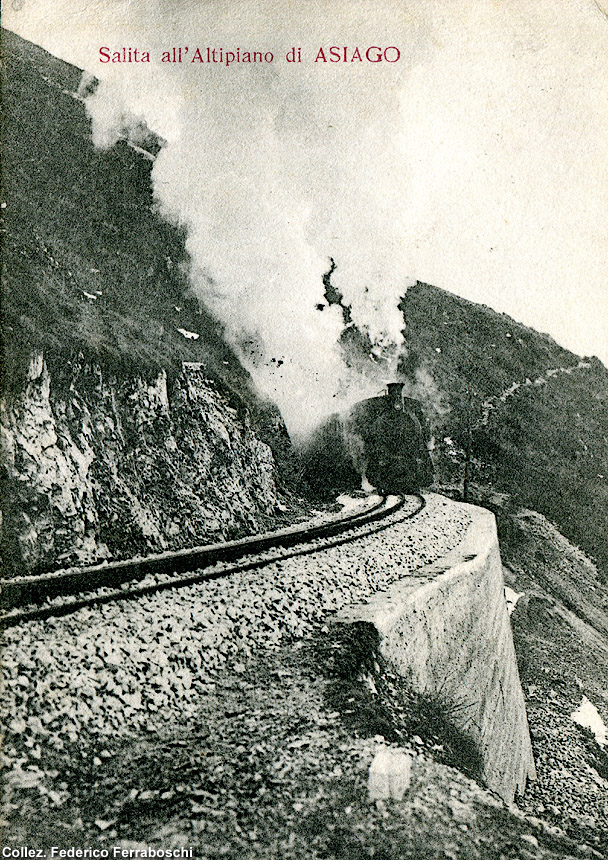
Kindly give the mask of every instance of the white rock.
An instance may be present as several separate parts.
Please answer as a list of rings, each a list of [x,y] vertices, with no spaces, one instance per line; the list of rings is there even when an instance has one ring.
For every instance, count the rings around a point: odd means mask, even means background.
[[[519,599],[524,596],[525,592],[519,593],[508,587],[505,587],[505,597],[509,614],[510,616],[514,610]]]
[[[411,779],[412,757],[403,751],[381,747],[376,754],[370,766],[368,780],[368,791],[370,801],[383,800],[402,800],[409,787]]]
[[[607,744],[608,740],[607,729],[603,720],[596,707],[584,695],[582,701],[578,709],[571,714],[571,719],[583,727],[588,728],[592,731],[598,744],[603,747]]]
[[[177,330],[180,334],[187,339],[192,339],[196,340],[200,337],[199,333],[189,331],[178,327]]]

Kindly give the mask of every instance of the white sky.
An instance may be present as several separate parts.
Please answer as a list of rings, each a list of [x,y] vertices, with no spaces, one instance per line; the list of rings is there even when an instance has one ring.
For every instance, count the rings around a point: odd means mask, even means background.
[[[360,268],[368,275],[378,270],[378,291],[401,289],[385,263],[393,248],[404,279],[420,279],[507,313],[581,354],[595,354],[608,364],[607,206],[608,202],[608,20],[595,0],[412,0],[408,2],[212,2],[208,0],[16,0],[5,4],[3,25],[71,62],[113,82],[114,90],[177,150],[196,145],[191,123],[214,125],[219,148],[222,135],[239,139],[250,198],[264,191],[256,187],[254,171],[265,171],[265,182],[273,183],[272,159],[283,159],[278,206],[305,209],[301,231],[324,256],[365,244],[365,230],[371,239]],[[211,69],[205,66],[161,67],[159,49],[179,45],[272,50],[277,58],[272,69]],[[398,45],[404,59],[393,66],[315,65],[312,60],[319,47],[333,45]],[[99,46],[152,48],[154,63],[142,67],[101,65]],[[273,94],[285,104],[272,118],[273,128],[281,124],[292,150],[283,157],[266,132],[258,138],[255,114],[271,111]],[[304,63],[287,68],[282,57],[291,45],[303,46]],[[307,178],[313,186],[320,169],[327,172],[331,198],[318,188],[307,195]],[[333,220],[332,207],[342,188],[349,207]],[[233,122],[221,118],[221,136],[213,112],[224,105]],[[239,123],[239,113],[250,91],[254,107]],[[347,215],[366,224],[359,232],[345,221]],[[255,158],[250,155],[259,139],[266,150]],[[342,259],[344,280],[357,278]],[[225,212],[215,228],[227,230]],[[200,207],[211,206],[201,189]],[[374,242],[385,230],[391,241]],[[229,163],[238,157],[232,141]],[[267,220],[271,246],[274,221]],[[327,222],[326,236],[315,226]],[[195,215],[188,211],[183,218],[190,224]],[[373,209],[369,224],[361,215]],[[193,169],[185,155],[184,171]],[[214,228],[205,224],[206,240]]]

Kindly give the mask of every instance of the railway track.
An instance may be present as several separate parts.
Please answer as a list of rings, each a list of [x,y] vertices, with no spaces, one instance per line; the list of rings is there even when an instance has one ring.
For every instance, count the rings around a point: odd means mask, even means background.
[[[266,534],[233,541],[86,567],[74,567],[39,576],[23,577],[0,581],[0,628],[14,626],[28,621],[69,615],[80,609],[190,585],[227,576],[238,571],[249,570],[288,558],[310,554],[353,541],[388,528],[396,522],[415,517],[425,507],[426,501],[422,495],[409,496],[385,496],[365,509],[323,523],[289,528]],[[407,498],[416,500],[416,507],[405,511]]]

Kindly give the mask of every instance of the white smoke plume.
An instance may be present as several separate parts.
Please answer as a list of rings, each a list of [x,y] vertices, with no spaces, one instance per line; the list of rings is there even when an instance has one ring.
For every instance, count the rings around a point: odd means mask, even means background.
[[[288,0],[78,0],[35,0],[3,7],[3,25],[102,79],[102,87],[90,104],[97,141],[106,146],[139,116],[168,142],[153,170],[159,208],[189,226],[196,292],[222,314],[233,342],[244,343],[258,384],[278,400],[293,430],[353,394],[352,373],[346,375],[332,344],[340,325],[339,308],[313,310],[323,300],[319,276],[336,260],[332,281],[352,307],[352,319],[370,331],[374,353],[400,341],[401,319],[395,308],[408,274],[509,314],[578,352],[608,361],[606,326],[606,195],[608,187],[608,28],[600,2],[551,3],[546,0],[346,0]],[[160,53],[172,46],[273,51],[276,61],[265,66],[160,65]],[[399,46],[402,60],[392,65],[313,63],[320,46]],[[150,65],[99,63],[99,47],[149,49]],[[292,47],[302,48],[302,64],[287,65],[284,54]]]
[[[439,389],[432,373],[426,365],[422,364],[414,370],[413,377],[405,382],[403,391],[404,395],[415,399],[419,401],[431,425],[438,416],[443,416],[449,412],[450,408],[444,393]]]
[[[338,266],[331,279],[352,309],[353,322],[370,333],[372,353],[393,353],[402,336],[397,303],[412,275],[510,314],[580,352],[606,357],[605,318],[605,220],[606,164],[608,27],[592,0],[559,5],[521,0],[501,4],[486,0],[353,0],[340,5],[326,0],[299,0],[283,6],[271,0],[96,0],[60,0],[70,15],[55,14],[56,0],[39,0],[28,18],[34,39],[94,72],[104,80],[90,107],[97,141],[109,143],[129,116],[141,117],[168,142],[153,170],[159,210],[188,226],[195,292],[218,314],[261,388],[277,400],[292,432],[347,401],[375,391],[375,381],[344,368],[334,342],[341,325],[339,308],[314,309],[324,301],[321,277],[332,257]],[[161,51],[181,45],[274,52],[276,61],[267,65],[160,65]],[[395,64],[313,63],[320,46],[398,46],[402,58]],[[99,65],[98,45],[146,47],[153,58],[151,65]],[[292,47],[301,47],[303,63],[287,65],[284,54]],[[83,38],[75,45],[75,26]]]
[[[304,433],[323,416],[365,395],[376,394],[384,379],[367,379],[344,365],[337,342],[344,323],[340,309],[325,302],[323,280],[332,256],[338,265],[331,280],[351,309],[353,322],[368,334],[375,354],[391,355],[402,341],[403,318],[396,305],[408,286],[403,217],[406,194],[401,115],[398,91],[412,60],[404,55],[398,63],[379,63],[363,69],[311,62],[335,23],[328,6],[322,7],[308,45],[301,48],[308,62],[295,68],[284,61],[290,42],[273,33],[276,62],[267,66],[185,64],[179,68],[155,68],[156,97],[170,104],[171,116],[160,116],[159,131],[167,140],[153,169],[154,191],[162,214],[187,227],[194,293],[217,315],[260,388],[278,403],[292,434]],[[133,99],[133,81],[121,73],[107,78],[87,101],[95,143],[107,147],[122,135],[133,114],[151,112],[144,73],[139,73],[139,99]],[[225,10],[218,5],[207,5],[198,11],[199,33],[212,32],[214,46],[264,48],[269,38],[258,3]],[[370,32],[363,10],[356,7],[348,32],[341,34],[343,45],[370,44],[355,37]],[[374,46],[394,45],[395,27],[374,8]],[[290,21],[289,33],[304,32],[305,14],[300,23]]]

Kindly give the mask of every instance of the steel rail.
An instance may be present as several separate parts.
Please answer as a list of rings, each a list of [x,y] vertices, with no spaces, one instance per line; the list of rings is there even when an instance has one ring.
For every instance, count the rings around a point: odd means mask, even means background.
[[[41,602],[45,599],[87,591],[102,587],[114,587],[125,582],[142,579],[150,574],[185,571],[207,567],[222,561],[233,561],[245,555],[263,551],[276,546],[289,546],[301,541],[302,537],[321,537],[361,519],[383,507],[386,497],[382,497],[379,501],[365,509],[317,525],[293,526],[260,535],[173,551],[86,566],[75,566],[39,575],[0,580],[0,607],[5,611],[21,606]]]
[[[135,582],[150,574],[172,574],[171,578],[151,583],[113,590],[104,594],[88,594],[70,601],[0,615],[0,628],[5,628],[29,621],[69,615],[82,608],[100,605],[121,600],[131,599],[165,590],[184,587],[228,576],[234,573],[250,570],[290,558],[307,555],[357,540],[369,535],[383,531],[394,524],[380,522],[398,511],[405,505],[405,496],[396,496],[396,501],[389,504],[386,495],[380,502],[361,512],[324,524],[274,533],[258,538],[249,538],[225,544],[140,559],[115,563],[122,578],[112,584]],[[271,549],[285,549],[299,544],[304,546],[289,553],[280,552],[270,556],[263,556],[215,570],[204,570],[215,564],[265,552]],[[84,585],[62,594],[72,596],[108,586],[108,582],[92,584],[88,579]],[[405,515],[402,520],[412,519],[424,508],[426,501],[420,494],[414,494],[419,503],[417,509]],[[310,547],[310,542],[323,540],[354,530],[354,533]],[[150,565],[142,574],[142,564],[154,561],[154,569]],[[184,576],[173,575],[193,570],[197,571]],[[127,576],[129,565],[133,565],[131,575]],[[359,531],[360,527],[370,525],[366,531]],[[224,548],[224,553],[216,553],[219,547]],[[88,573],[90,569],[84,568],[80,572]],[[69,580],[63,579],[64,586]],[[237,549],[242,550],[234,556]],[[13,604],[13,608],[22,604]]]

